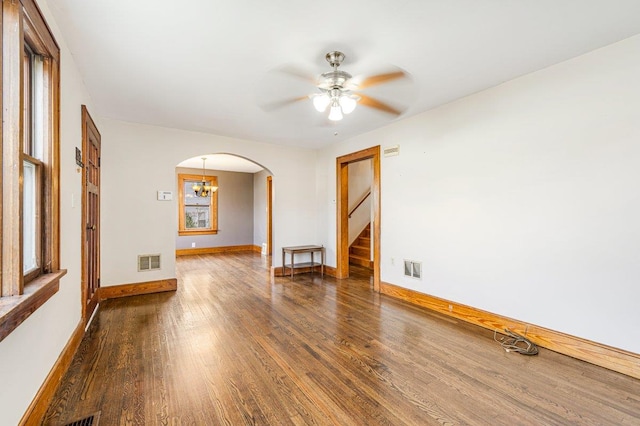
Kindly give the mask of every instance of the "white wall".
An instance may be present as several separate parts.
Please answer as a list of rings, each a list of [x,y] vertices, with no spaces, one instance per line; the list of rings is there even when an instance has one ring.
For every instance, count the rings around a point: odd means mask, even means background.
[[[319,209],[335,200],[335,157],[371,146],[401,145],[399,157],[382,158],[381,280],[640,354],[640,340],[632,338],[638,335],[640,283],[640,142],[640,35],[466,98],[321,151],[317,172],[318,179],[327,179],[319,196]],[[335,262],[335,208],[323,209],[329,257],[329,262]],[[424,278],[420,281],[403,277],[402,258],[422,261]]]
[[[195,243],[195,248],[220,247],[243,245],[252,245],[254,232],[253,179],[253,173],[212,170],[207,170],[207,176],[217,176],[218,188],[218,228],[219,232],[215,234],[179,236],[177,227],[175,231],[176,241],[176,249],[187,249],[192,248],[192,243]],[[202,169],[176,168],[175,178],[177,183],[178,174],[187,174],[202,175]],[[177,189],[173,196],[178,197]]]
[[[156,200],[156,190],[178,191],[174,173],[175,165],[185,159],[206,154],[229,153],[247,158],[273,171],[274,193],[274,228],[278,230],[274,236],[274,263],[279,264],[281,254],[277,248],[287,245],[300,245],[315,241],[317,212],[314,207],[315,192],[308,189],[315,187],[315,151],[283,147],[207,134],[103,119],[101,129],[103,142],[102,151],[102,285],[106,286],[155,280],[175,277],[175,237],[177,226],[177,198],[170,202]],[[137,272],[137,254],[161,253],[163,264],[161,271]],[[141,212],[132,216],[131,211]]]
[[[264,170],[253,174],[253,197],[254,211],[253,215],[254,221],[253,230],[254,228],[253,244],[262,248],[262,244],[266,243],[267,235],[267,214],[266,210],[267,204],[267,177],[271,175],[268,171]]]
[[[81,105],[85,103],[100,129],[100,123],[72,56],[51,14],[46,0],[37,1],[61,49],[60,153],[61,157],[60,176],[60,204],[61,238],[60,246],[61,266],[69,272],[60,280],[60,291],[48,301],[0,343],[0,423],[8,425],[17,424],[36,394],[81,319],[81,266],[81,174],[77,172],[75,165],[75,147],[82,148],[81,131]],[[72,196],[75,197],[75,207],[72,206]]]
[[[370,191],[373,178],[372,160],[368,159],[348,164],[348,207],[350,212],[354,208],[366,193]],[[372,220],[371,201],[371,196],[369,196],[362,203],[352,214],[348,221],[348,225],[349,245],[351,245],[364,229]],[[370,242],[373,243],[373,238]]]

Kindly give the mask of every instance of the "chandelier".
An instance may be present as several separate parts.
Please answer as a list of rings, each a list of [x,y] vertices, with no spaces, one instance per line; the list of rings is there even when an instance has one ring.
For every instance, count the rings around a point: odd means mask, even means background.
[[[207,181],[205,175],[205,165],[206,157],[202,157],[203,163],[203,174],[201,183],[195,183],[192,187],[194,192],[197,197],[208,197],[211,193],[215,192],[218,188],[217,186],[207,185]]]

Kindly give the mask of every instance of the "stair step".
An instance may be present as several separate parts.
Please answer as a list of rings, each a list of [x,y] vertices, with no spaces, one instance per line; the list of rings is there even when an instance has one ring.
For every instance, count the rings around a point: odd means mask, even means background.
[[[368,246],[357,246],[355,245],[350,247],[350,254],[367,258],[371,257],[370,256],[370,247]]]
[[[367,237],[361,237],[361,236],[356,239],[356,245],[363,246],[370,246],[370,243],[371,239]]]
[[[369,258],[367,257],[363,257],[355,255],[350,255],[349,258],[349,263],[370,268],[371,266],[371,262]]]

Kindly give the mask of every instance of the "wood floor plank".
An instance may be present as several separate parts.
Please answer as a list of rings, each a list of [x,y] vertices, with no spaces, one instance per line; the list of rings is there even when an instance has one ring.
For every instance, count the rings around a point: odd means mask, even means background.
[[[640,424],[640,380],[542,349],[534,358],[506,352],[494,341],[492,332],[372,292],[371,279],[364,268],[354,269],[352,278],[341,280],[309,274],[271,279],[266,259],[253,251],[186,256],[177,258],[178,291],[114,299],[103,302],[49,408],[44,425],[57,425],[100,411],[102,425],[451,425],[463,424],[492,425],[608,425]]]

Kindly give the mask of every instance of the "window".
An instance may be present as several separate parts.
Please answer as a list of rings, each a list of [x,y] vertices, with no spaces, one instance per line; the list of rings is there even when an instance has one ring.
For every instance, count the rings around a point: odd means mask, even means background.
[[[199,175],[179,174],[178,177],[179,199],[179,235],[188,235],[217,234],[217,212],[218,192],[214,191],[206,197],[196,196],[193,186],[202,184],[203,177]],[[206,185],[218,186],[217,180],[217,176],[205,176]]]
[[[0,211],[2,235],[0,257],[0,341],[58,290],[59,280],[67,271],[59,270],[59,115],[59,49],[34,0],[2,1],[2,130],[1,134],[2,158],[1,168],[2,188]]]

